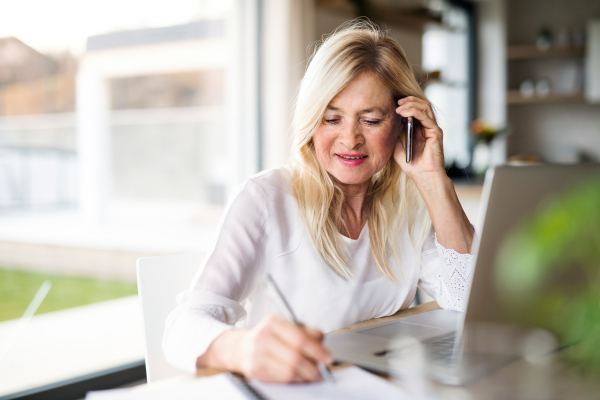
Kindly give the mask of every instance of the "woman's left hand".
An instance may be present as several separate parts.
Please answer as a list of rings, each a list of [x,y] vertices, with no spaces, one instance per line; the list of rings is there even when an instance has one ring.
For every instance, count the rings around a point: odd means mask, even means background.
[[[437,124],[430,102],[412,96],[398,100],[399,107],[395,111],[403,117],[412,116],[414,122],[412,158],[410,163],[406,163],[406,151],[399,138],[394,152],[394,158],[406,174],[413,179],[426,205],[434,227],[439,243],[447,249],[452,249],[463,254],[470,252],[474,234],[474,230],[463,210],[459,200],[455,192],[453,184],[446,174],[443,153],[443,132]]]
[[[442,177],[446,177],[443,152],[443,133],[441,129],[437,124],[432,108],[429,102],[413,96],[409,96],[399,100],[396,112],[403,117],[413,117],[414,126],[413,135],[412,157],[410,163],[406,163],[406,151],[400,139],[398,139],[394,153],[394,157],[396,161],[407,175],[413,179],[418,186],[424,185],[425,187],[433,185]]]

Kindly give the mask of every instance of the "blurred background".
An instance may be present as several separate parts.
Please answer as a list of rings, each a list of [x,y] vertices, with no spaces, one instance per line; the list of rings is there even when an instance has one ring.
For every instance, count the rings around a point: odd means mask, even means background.
[[[0,396],[117,369],[143,367],[143,338],[137,297],[135,264],[137,257],[206,251],[230,193],[240,182],[262,170],[288,163],[293,96],[316,42],[346,21],[364,15],[389,30],[404,48],[415,74],[435,108],[443,131],[447,168],[470,220],[477,223],[483,173],[491,166],[509,163],[577,163],[600,159],[600,3],[596,0],[187,0],[154,1],[128,0],[0,0],[0,377]],[[18,324],[41,284],[47,279],[53,286],[28,324]]]

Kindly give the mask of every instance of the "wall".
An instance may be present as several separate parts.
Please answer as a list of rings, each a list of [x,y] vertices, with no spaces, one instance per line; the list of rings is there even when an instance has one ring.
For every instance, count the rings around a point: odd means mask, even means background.
[[[600,160],[600,106],[581,103],[556,103],[554,104],[514,105],[508,106],[508,118],[512,132],[509,141],[508,155],[531,153],[538,154],[548,161],[566,161],[573,158],[576,152],[582,152],[589,158]],[[600,0],[508,0],[507,17],[507,37],[509,45],[534,44],[539,29],[543,26],[547,27],[556,35],[561,27],[584,27],[589,18],[600,17]],[[511,67],[511,78],[508,83],[513,87],[518,87],[520,77],[515,77],[515,69],[529,69],[532,75],[541,73],[554,74],[558,64],[572,62],[568,60],[538,60],[519,67]],[[546,72],[541,72],[538,68],[546,68]]]
[[[263,0],[262,65],[262,126],[263,136],[262,140],[263,152],[262,169],[274,168],[289,163],[290,150],[292,141],[290,127],[293,116],[293,103],[296,90],[304,74],[304,70],[308,57],[310,44],[316,40],[314,22],[315,5],[313,1],[297,0]]]
[[[476,116],[498,126],[503,126],[506,122],[506,71],[505,54],[506,38],[505,15],[505,0],[496,0],[478,3],[476,8],[477,30],[477,111]]]

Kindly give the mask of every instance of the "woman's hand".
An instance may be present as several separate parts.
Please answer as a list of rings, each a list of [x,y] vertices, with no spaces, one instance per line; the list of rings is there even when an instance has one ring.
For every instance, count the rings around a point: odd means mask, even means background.
[[[396,161],[407,175],[412,178],[420,189],[427,189],[438,184],[440,180],[446,177],[443,152],[443,133],[437,123],[430,103],[414,96],[410,96],[399,100],[396,112],[403,117],[413,117],[414,122],[412,158],[410,163],[406,163],[406,151],[401,141],[397,141],[394,157]]]
[[[429,102],[412,96],[398,100],[399,107],[395,111],[403,117],[411,116],[419,122],[413,133],[413,147],[411,163],[406,163],[406,151],[400,140],[397,141],[394,157],[396,161],[407,175],[413,179],[428,209],[439,243],[446,248],[453,249],[462,254],[470,252],[474,234],[474,230],[463,210],[452,183],[445,171],[443,151],[443,132],[436,122],[432,108]]]
[[[317,362],[322,362],[327,365],[333,362],[331,355],[322,345],[323,334],[316,330],[298,326],[279,316],[268,316],[261,323],[251,330],[232,330],[224,332],[213,342],[205,354],[198,359],[197,366],[201,367],[205,366],[239,372],[247,377],[267,382],[289,383],[312,382],[321,380],[321,376],[317,368]]]

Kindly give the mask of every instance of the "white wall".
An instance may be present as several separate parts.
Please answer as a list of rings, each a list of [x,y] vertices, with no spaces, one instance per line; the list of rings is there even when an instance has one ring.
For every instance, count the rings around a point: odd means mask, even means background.
[[[506,6],[504,0],[492,0],[478,3],[476,8],[477,30],[477,107],[476,118],[481,118],[500,128],[507,126],[506,85],[507,74],[506,69],[506,19],[505,12]],[[501,137],[494,140],[491,147],[491,165],[497,165],[505,163],[507,154],[507,141],[505,137]]]
[[[505,5],[503,0],[477,3],[477,46],[478,88],[477,117],[482,118],[491,123],[500,126],[506,124],[506,48]]]
[[[263,0],[263,57],[262,61],[263,107],[262,113],[263,127],[263,170],[287,164],[289,160],[291,141],[290,128],[293,112],[293,103],[294,95],[299,83],[303,76],[307,58],[309,45],[316,40],[314,24],[314,2],[302,0]]]

